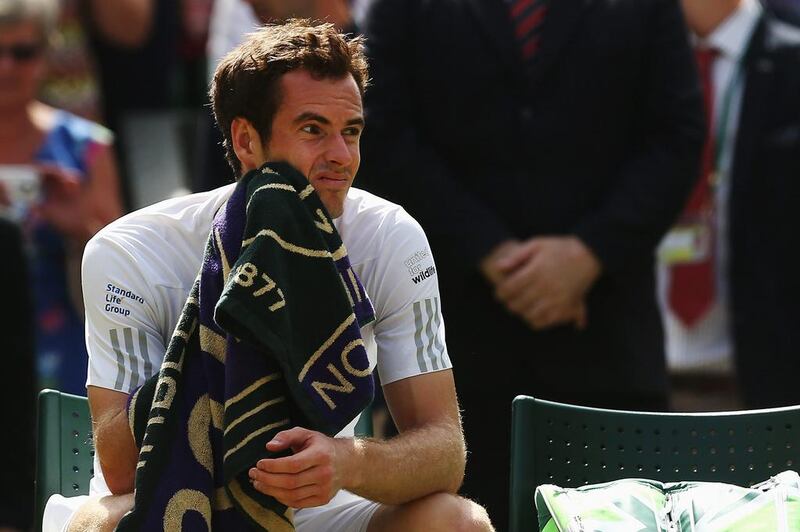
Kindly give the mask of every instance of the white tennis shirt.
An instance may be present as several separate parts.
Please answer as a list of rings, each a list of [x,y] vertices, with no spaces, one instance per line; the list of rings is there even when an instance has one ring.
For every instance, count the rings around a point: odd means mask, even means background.
[[[128,393],[158,371],[184,303],[200,268],[207,238],[215,213],[231,194],[234,184],[211,191],[167,200],[124,216],[99,232],[86,246],[82,268],[83,289],[86,312],[86,338],[89,360],[87,384]],[[399,206],[360,189],[351,189],[345,202],[343,215],[334,221],[348,252],[354,270],[360,278],[375,308],[376,320],[361,330],[372,368],[376,367],[383,384],[428,372],[449,369],[452,365],[447,352],[435,264],[424,232],[418,223]],[[339,434],[351,436],[355,420]]]

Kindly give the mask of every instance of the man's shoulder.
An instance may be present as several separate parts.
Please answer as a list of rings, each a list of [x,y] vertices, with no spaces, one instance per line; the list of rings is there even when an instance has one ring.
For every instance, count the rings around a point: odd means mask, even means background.
[[[233,184],[210,191],[170,198],[132,212],[121,217],[100,230],[91,240],[89,244],[100,244],[106,242],[129,242],[145,246],[149,245],[148,238],[168,240],[180,234],[192,234],[205,227],[206,233],[216,212],[229,196],[233,188]]]
[[[86,245],[83,262],[84,272],[88,274],[127,264],[126,271],[136,270],[159,277],[150,279],[157,284],[160,279],[165,282],[183,284],[172,278],[178,275],[185,276],[184,270],[189,271],[191,276],[196,274],[196,265],[201,259],[213,217],[232,192],[232,185],[210,191],[168,199],[125,215],[100,230]]]
[[[388,241],[396,243],[398,239],[421,238],[426,238],[424,231],[418,222],[401,206],[365,190],[352,187],[348,194],[343,213],[338,225],[348,249],[352,247],[348,240],[369,241],[371,246],[379,246]]]
[[[375,224],[377,229],[381,231],[391,230],[396,225],[407,225],[420,227],[416,221],[402,206],[365,190],[353,187],[348,193],[343,215],[353,220],[358,220],[362,225]]]

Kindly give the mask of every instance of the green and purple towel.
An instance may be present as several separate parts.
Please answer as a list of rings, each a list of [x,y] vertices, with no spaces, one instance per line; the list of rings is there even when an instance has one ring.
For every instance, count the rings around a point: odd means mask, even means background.
[[[278,432],[298,425],[334,436],[372,401],[374,386],[360,327],[374,319],[374,310],[347,257],[347,253],[327,211],[306,179],[286,163],[271,163],[244,176],[214,220],[201,269],[169,345],[160,372],[130,397],[128,414],[134,436],[140,448],[134,509],[124,517],[116,530],[243,530],[252,528],[274,532],[294,529],[292,509],[255,490],[249,483],[248,471],[259,459],[270,456],[265,446]]]

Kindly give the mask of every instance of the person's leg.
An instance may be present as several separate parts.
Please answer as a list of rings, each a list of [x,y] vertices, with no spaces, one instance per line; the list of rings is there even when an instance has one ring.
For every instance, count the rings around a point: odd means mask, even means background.
[[[100,497],[91,497],[81,506],[77,510],[67,528],[67,532],[110,532],[114,530],[121,519],[133,506],[135,496],[131,493],[117,496],[111,495]]]
[[[482,532],[494,530],[487,513],[480,505],[457,495],[441,493],[430,495],[402,505],[390,506],[374,502],[346,491],[342,489],[328,505],[295,510],[295,524],[297,532],[386,532],[401,531],[405,532],[470,531]]]
[[[436,493],[402,505],[394,506],[381,505],[373,515],[368,527],[368,532],[412,532],[416,531],[435,532],[489,532],[495,530],[485,509],[472,501],[456,495],[444,493]]]

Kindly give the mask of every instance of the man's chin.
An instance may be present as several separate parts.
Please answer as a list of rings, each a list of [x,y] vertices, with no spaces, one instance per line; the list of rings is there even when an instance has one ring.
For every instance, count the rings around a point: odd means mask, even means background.
[[[344,197],[341,198],[321,197],[322,202],[328,212],[332,218],[337,218],[342,215],[343,211],[344,203]]]

